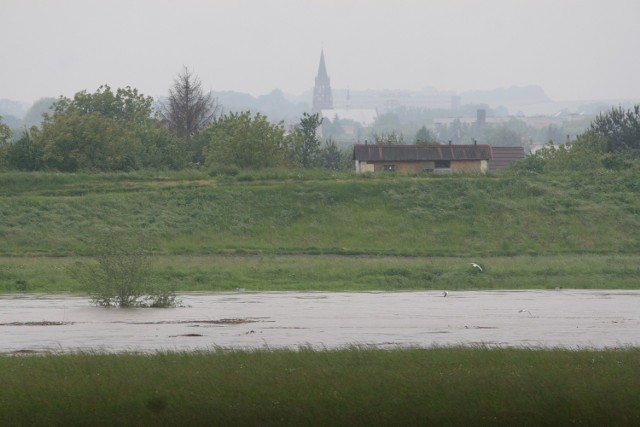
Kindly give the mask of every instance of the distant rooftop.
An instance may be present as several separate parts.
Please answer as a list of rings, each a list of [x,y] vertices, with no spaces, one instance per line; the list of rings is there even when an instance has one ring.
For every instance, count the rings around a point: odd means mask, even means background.
[[[356,109],[348,108],[346,109],[322,109],[321,112],[322,117],[332,121],[337,117],[342,120],[351,120],[363,126],[369,126],[374,123],[377,116],[377,111],[373,109]]]
[[[384,144],[356,144],[354,147],[353,159],[360,161],[420,161],[443,160],[489,160],[492,156],[491,154],[492,148],[488,145],[475,144],[471,145],[458,145],[454,144],[442,145],[438,144],[410,145]]]
[[[525,155],[524,147],[518,146],[512,147],[492,147],[492,157],[489,161],[488,165],[490,170],[497,170],[504,169],[508,168],[511,164],[517,161],[524,159]]]

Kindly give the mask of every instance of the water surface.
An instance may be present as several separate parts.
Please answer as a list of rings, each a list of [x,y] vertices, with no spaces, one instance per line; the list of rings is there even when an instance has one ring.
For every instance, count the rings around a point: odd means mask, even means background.
[[[205,350],[217,347],[242,349],[261,348],[296,348],[303,346],[318,348],[337,348],[350,345],[366,345],[384,348],[413,346],[422,347],[449,345],[491,345],[521,347],[606,348],[625,346],[640,346],[640,291],[556,290],[552,291],[476,291],[450,292],[445,298],[442,292],[392,292],[329,293],[319,292],[217,293],[192,293],[181,295],[182,307],[163,309],[136,308],[132,309],[95,307],[86,297],[70,295],[44,295],[22,294],[0,295],[0,353],[62,352],[85,351],[115,352],[130,351],[140,352]]]

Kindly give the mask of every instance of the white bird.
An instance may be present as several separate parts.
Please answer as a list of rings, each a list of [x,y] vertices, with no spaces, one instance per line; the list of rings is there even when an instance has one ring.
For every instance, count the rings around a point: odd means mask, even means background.
[[[446,291],[444,291],[443,296],[443,297],[447,297],[448,296],[448,292]]]
[[[483,272],[483,270],[481,266],[479,264],[475,263],[471,263],[471,265],[473,268],[477,268],[480,272]]]

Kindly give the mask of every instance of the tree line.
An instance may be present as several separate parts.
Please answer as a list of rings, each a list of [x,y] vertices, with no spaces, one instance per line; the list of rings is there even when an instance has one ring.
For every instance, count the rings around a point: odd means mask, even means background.
[[[330,120],[327,116],[323,122],[323,134],[336,140],[340,143],[351,143],[357,141],[366,141],[374,143],[410,144],[427,142],[445,144],[450,141],[454,144],[470,144],[474,142],[496,146],[523,146],[527,151],[551,141],[555,143],[564,143],[569,136],[574,137],[586,131],[595,114],[590,114],[541,127],[535,127],[518,117],[511,117],[499,123],[487,123],[479,126],[477,122],[470,122],[457,118],[446,124],[436,123],[436,119],[444,117],[474,117],[479,109],[484,109],[489,117],[499,117],[500,108],[492,109],[485,105],[476,105],[468,104],[457,110],[416,107],[399,107],[377,115],[373,122],[367,126],[351,120],[335,116]]]
[[[324,122],[319,115],[304,113],[296,125],[287,130],[283,123],[271,123],[266,116],[248,111],[225,113],[212,94],[203,92],[200,80],[186,67],[174,80],[166,100],[158,102],[129,87],[114,90],[107,85],[100,86],[94,93],[78,92],[71,98],[61,97],[54,102],[50,113],[46,113],[41,124],[24,130],[18,139],[12,138],[12,130],[0,120],[0,170],[16,170],[31,171],[48,170],[68,172],[85,171],[126,171],[150,168],[177,170],[196,167],[208,168],[212,174],[232,174],[241,169],[284,168],[324,168],[336,170],[351,168],[350,153],[342,150],[331,138],[321,142],[316,131]],[[618,106],[597,116],[586,131],[564,144],[549,143],[518,164],[517,168],[535,172],[592,169],[596,168],[623,169],[637,166],[640,162],[640,105],[628,110]],[[372,143],[405,143],[403,135],[384,131],[374,135]],[[413,143],[422,144],[439,143],[439,137],[422,126],[416,133]]]
[[[626,110],[621,107],[614,107],[609,111],[598,115],[591,123],[588,130],[581,134],[574,140],[559,145],[549,142],[545,147],[526,157],[525,160],[515,166],[519,169],[538,172],[584,171],[601,169],[618,170],[629,169],[640,166],[640,105],[635,105],[632,109]]]
[[[107,85],[100,86],[93,94],[83,91],[76,93],[73,98],[61,97],[54,102],[50,113],[45,114],[42,124],[24,130],[19,138],[11,143],[11,129],[0,121],[0,169],[31,171],[50,170],[65,172],[88,171],[128,171],[147,168],[183,169],[193,167],[206,167],[214,171],[225,171],[277,167],[342,169],[345,165],[346,156],[331,139],[323,142],[317,137],[316,130],[323,122],[318,114],[304,114],[293,128],[287,130],[283,123],[272,124],[266,116],[248,111],[224,114],[216,99],[209,93],[205,93],[198,78],[186,67],[175,79],[166,100],[154,104],[154,98],[145,95],[130,87],[114,89]]]

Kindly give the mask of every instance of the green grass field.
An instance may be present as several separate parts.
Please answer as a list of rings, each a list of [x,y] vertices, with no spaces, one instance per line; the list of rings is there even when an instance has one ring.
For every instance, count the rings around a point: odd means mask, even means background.
[[[163,288],[172,288],[179,292],[196,291],[230,291],[241,288],[251,291],[324,291],[408,290],[520,289],[637,289],[639,285],[640,267],[637,256],[628,254],[608,255],[585,254],[581,255],[538,256],[428,257],[314,255],[167,255],[155,257],[152,264],[153,282]],[[83,293],[82,284],[73,279],[71,272],[76,263],[91,262],[90,258],[66,257],[0,257],[0,292],[62,292]],[[481,263],[486,270],[481,274],[469,265],[473,261]]]
[[[282,350],[245,352],[165,353],[150,355],[62,355],[54,357],[0,357],[0,424],[9,426],[126,425],[225,425],[261,426],[282,425],[336,426],[409,425],[550,425],[638,425],[640,421],[640,355],[638,349],[623,349],[612,351],[560,351],[474,348],[409,349],[394,351],[356,348],[330,351]]]
[[[359,176],[313,172],[264,171],[214,179],[203,172],[110,174],[0,173],[0,292],[82,292],[84,288],[73,277],[78,264],[94,263],[101,236],[114,233],[126,243],[139,240],[153,257],[151,281],[177,291],[282,290],[534,289],[572,288],[637,289],[640,284],[640,172],[634,170],[621,173],[550,175]],[[300,350],[218,351],[199,353],[116,354],[60,354],[32,356],[0,355],[0,425],[23,426],[90,425],[480,425],[636,425],[640,424],[640,356],[636,348],[601,351],[580,350],[457,348],[383,350],[356,348],[324,351]],[[470,261],[484,265],[484,274],[470,267]]]
[[[256,290],[474,289],[575,288],[629,288],[638,287],[640,237],[640,172],[565,175],[486,175],[423,176],[367,175],[265,171],[214,180],[203,172],[110,174],[0,173],[0,292],[76,292],[79,288],[68,271],[75,262],[90,262],[101,234],[114,233],[124,240],[134,238],[144,242],[145,249],[155,254],[154,281],[173,286],[179,291],[204,290],[227,290],[241,287]],[[479,275],[468,265],[477,261],[486,267],[486,274]]]

